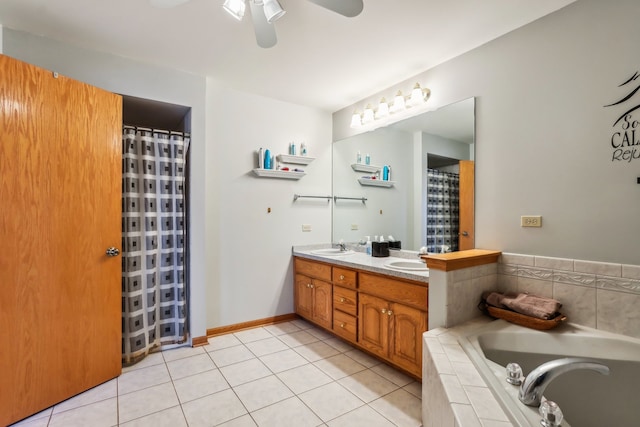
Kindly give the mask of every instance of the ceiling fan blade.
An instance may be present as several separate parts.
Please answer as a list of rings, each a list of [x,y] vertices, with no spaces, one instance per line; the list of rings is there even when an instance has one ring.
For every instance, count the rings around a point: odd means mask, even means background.
[[[362,12],[363,8],[363,0],[308,0],[313,3],[347,17],[354,17],[358,15]]]
[[[263,48],[269,48],[275,46],[277,39],[274,25],[267,21],[262,4],[258,5],[251,1],[249,1],[256,39],[258,45]]]
[[[160,8],[170,8],[175,7],[184,3],[188,2],[190,0],[149,0],[150,4],[153,6]]]

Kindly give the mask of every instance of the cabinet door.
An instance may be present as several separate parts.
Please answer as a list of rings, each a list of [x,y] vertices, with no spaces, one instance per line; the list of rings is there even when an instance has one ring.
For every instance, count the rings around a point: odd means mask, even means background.
[[[404,305],[395,303],[391,305],[390,328],[391,344],[389,357],[393,362],[407,370],[421,376],[422,350],[422,334],[426,329],[427,321],[426,312],[421,311]]]
[[[307,276],[299,274],[296,274],[295,279],[295,312],[301,316],[311,320],[313,316],[312,301],[312,279]]]
[[[366,294],[360,293],[359,298],[358,343],[369,350],[384,357],[388,356],[388,338],[389,326],[388,303],[386,300]]]
[[[332,314],[333,309],[332,300],[332,284],[314,279],[312,283],[313,295],[313,300],[312,304],[313,308],[313,320],[318,324],[328,329],[332,329]]]

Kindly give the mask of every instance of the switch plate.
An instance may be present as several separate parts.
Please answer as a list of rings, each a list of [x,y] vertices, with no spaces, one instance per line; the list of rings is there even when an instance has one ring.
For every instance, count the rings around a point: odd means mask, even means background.
[[[542,227],[542,216],[538,215],[529,215],[525,216],[521,216],[521,227]]]
[[[309,232],[313,229],[312,228],[311,224],[302,224],[302,231],[305,232]]]
[[[351,230],[353,231],[358,230],[358,224],[351,224]]]

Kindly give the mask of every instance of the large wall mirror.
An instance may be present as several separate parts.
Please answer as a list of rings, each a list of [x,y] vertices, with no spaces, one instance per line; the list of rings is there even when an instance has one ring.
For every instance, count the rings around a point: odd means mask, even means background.
[[[464,235],[463,249],[473,248],[473,195],[475,100],[471,98],[373,130],[337,141],[333,145],[333,194],[336,198],[333,207],[332,236],[334,242],[359,242],[367,236],[385,236],[385,240],[390,236],[401,243],[402,249],[415,250],[427,245],[429,252],[437,252],[458,250],[458,235]],[[390,178],[388,182],[380,182],[384,165],[390,166]]]

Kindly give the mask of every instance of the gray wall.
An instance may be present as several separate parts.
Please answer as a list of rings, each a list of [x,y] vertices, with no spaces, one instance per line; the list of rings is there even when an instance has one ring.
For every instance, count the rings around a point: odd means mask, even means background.
[[[341,139],[353,133],[348,123],[354,110],[418,81],[432,90],[430,101],[435,108],[473,95],[476,99],[476,247],[510,252],[578,259],[639,264],[637,239],[640,226],[636,218],[640,212],[640,185],[635,183],[640,173],[640,159],[629,162],[612,160],[613,150],[611,142],[614,121],[624,111],[640,102],[638,95],[619,107],[603,108],[631,91],[617,86],[639,71],[640,55],[637,44],[640,39],[640,2],[633,0],[606,2],[598,0],[580,0],[563,9],[410,79],[371,96],[361,102],[334,113],[334,139]],[[520,228],[520,215],[543,215],[543,228]],[[633,118],[640,121],[640,114],[636,111]]]

